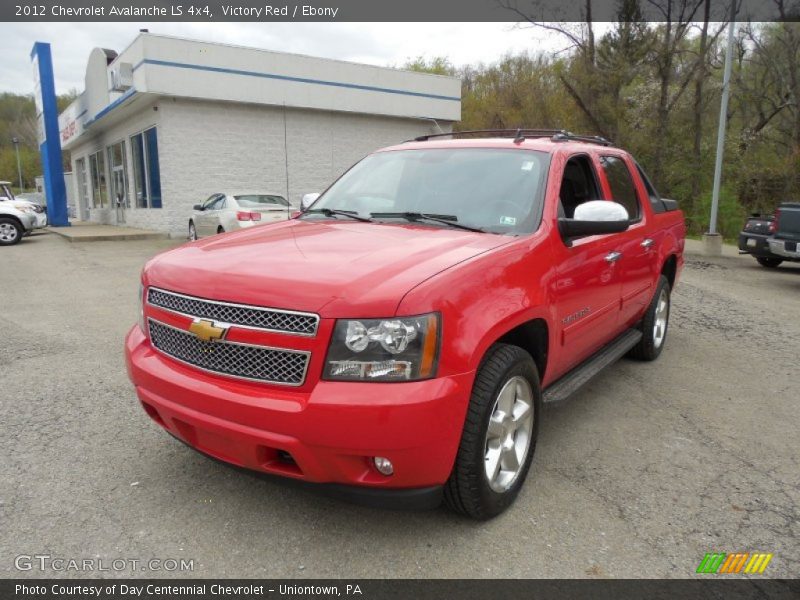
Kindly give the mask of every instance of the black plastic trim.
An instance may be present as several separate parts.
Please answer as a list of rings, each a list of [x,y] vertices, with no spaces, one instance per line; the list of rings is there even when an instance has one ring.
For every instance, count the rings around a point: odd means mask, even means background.
[[[419,488],[380,488],[330,483],[316,483],[258,471],[230,463],[202,451],[176,436],[172,431],[164,429],[175,439],[208,459],[249,476],[268,481],[279,481],[283,484],[301,489],[308,492],[315,493],[360,505],[390,510],[431,510],[440,506],[443,499],[443,485],[438,485]]]
[[[553,383],[544,390],[543,397],[544,403],[549,404],[563,401],[570,397],[585,385],[595,376],[616,362],[638,343],[642,337],[642,332],[637,329],[628,329],[608,344]]]

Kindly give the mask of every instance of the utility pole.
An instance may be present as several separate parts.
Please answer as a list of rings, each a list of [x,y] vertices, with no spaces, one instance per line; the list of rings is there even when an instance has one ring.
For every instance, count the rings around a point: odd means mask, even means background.
[[[703,237],[704,247],[704,253],[708,255],[722,255],[722,237],[717,231],[717,227],[719,204],[719,198],[721,183],[729,97],[730,93],[730,81],[732,66],[732,58],[734,41],[736,8],[736,0],[732,0],[729,26],[728,31],[723,83],[719,120],[713,188],[709,230]]]
[[[23,190],[23,185],[21,164],[20,160],[19,147],[19,138],[13,136],[12,141],[15,147],[16,155],[18,170],[18,177],[20,192],[24,191]]]

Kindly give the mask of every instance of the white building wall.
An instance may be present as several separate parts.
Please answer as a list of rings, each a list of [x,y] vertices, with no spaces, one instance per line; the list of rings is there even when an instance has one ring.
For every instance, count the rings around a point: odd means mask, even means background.
[[[459,120],[461,115],[461,83],[458,77],[430,74],[273,51],[177,38],[147,33],[137,37],[137,43],[122,52],[117,60],[131,63],[135,70],[136,89],[142,92],[203,99],[354,112],[403,117],[426,117],[452,121]]]
[[[162,101],[159,105],[159,145],[163,201],[161,229],[167,229],[174,235],[184,235],[193,206],[216,192],[251,190],[286,194],[286,162],[288,149],[288,199],[298,207],[303,193],[322,191],[355,162],[374,150],[432,131],[433,125],[428,121],[334,112],[287,108],[284,139],[284,108],[175,98]]]
[[[77,174],[76,160],[85,157],[90,178],[88,156],[101,148],[107,161],[107,147],[123,139],[126,140],[127,177],[131,207],[125,211],[125,225],[169,232],[177,238],[186,235],[192,207],[216,192],[253,190],[287,195],[286,167],[288,155],[288,198],[297,207],[304,193],[321,192],[354,163],[374,150],[434,131],[435,127],[429,120],[402,118],[179,98],[161,98],[157,103],[144,105],[141,109],[89,139],[84,139],[70,151],[74,170]],[[130,136],[157,125],[162,197],[162,209],[136,209]],[[117,224],[115,208],[98,209],[89,208],[90,221]],[[105,171],[110,184],[110,171],[107,163]]]

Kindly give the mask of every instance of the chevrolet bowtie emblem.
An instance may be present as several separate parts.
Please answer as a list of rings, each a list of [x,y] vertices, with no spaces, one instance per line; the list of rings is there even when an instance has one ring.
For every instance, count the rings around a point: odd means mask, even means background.
[[[206,342],[223,339],[228,330],[226,327],[216,325],[214,321],[199,319],[195,319],[188,330],[201,340]]]

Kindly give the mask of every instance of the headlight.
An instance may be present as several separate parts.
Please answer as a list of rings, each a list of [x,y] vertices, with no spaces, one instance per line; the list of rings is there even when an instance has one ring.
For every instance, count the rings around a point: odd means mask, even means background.
[[[328,352],[323,377],[329,380],[399,381],[426,379],[435,376],[438,360],[440,329],[440,319],[437,313],[420,316],[384,319],[338,320],[335,327]]]
[[[147,335],[147,330],[145,326],[144,313],[144,285],[140,282],[138,290],[139,304],[139,313],[138,324],[144,334]]]

